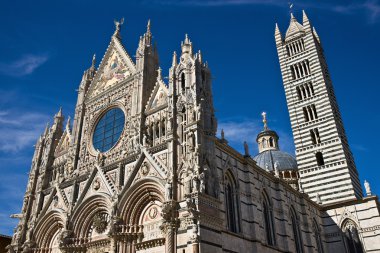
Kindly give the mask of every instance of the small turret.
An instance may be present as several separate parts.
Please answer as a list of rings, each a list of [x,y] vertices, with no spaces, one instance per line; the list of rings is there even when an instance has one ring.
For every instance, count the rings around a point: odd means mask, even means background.
[[[279,136],[278,136],[276,132],[269,129],[267,123],[266,113],[264,111],[262,114],[264,127],[263,131],[261,131],[258,135],[256,139],[257,143],[258,143],[259,153],[261,153],[267,150],[279,150],[278,143]]]
[[[181,44],[182,52],[182,56],[188,55],[192,56],[193,52],[192,49],[192,43],[188,37],[188,36],[189,35],[185,34],[185,39]]]

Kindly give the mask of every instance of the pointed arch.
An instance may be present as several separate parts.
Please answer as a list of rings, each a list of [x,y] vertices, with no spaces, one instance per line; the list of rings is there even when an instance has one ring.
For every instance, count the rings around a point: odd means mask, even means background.
[[[72,221],[74,234],[79,238],[84,238],[88,237],[88,233],[92,224],[94,216],[98,213],[105,213],[109,214],[110,207],[113,205],[111,201],[110,196],[104,193],[98,193],[88,198],[83,202],[74,210],[71,221]]]
[[[238,233],[240,230],[239,206],[238,195],[238,191],[237,182],[230,169],[227,169],[227,170],[224,176],[225,186],[224,192],[227,223],[227,229],[232,232]]]
[[[118,216],[127,224],[139,224],[139,219],[144,210],[149,203],[156,201],[160,203],[164,203],[164,188],[162,184],[158,180],[150,178],[151,179],[144,179],[140,180],[138,184],[135,184],[128,189],[124,194],[120,201],[118,209]]]
[[[315,218],[312,219],[313,227],[313,231],[316,242],[317,252],[320,253],[324,253],[322,241],[321,236],[320,227],[317,222]]]
[[[58,239],[58,236],[63,228],[65,223],[65,216],[61,210],[54,210],[44,215],[37,223],[35,227],[34,237],[36,244],[37,249],[51,249],[55,245],[54,241]],[[28,231],[28,233],[32,233],[34,231]]]
[[[291,206],[289,211],[292,231],[293,236],[295,245],[295,249],[297,253],[303,253],[303,246],[302,239],[302,235],[300,231],[299,224],[299,219],[293,206]]]
[[[364,253],[358,230],[358,226],[356,222],[355,222],[351,219],[347,218],[341,223],[342,225],[341,227],[342,229],[344,241],[345,246],[348,253]]]
[[[268,245],[274,246],[276,244],[275,241],[275,228],[273,218],[273,207],[269,198],[265,190],[266,189],[263,189],[261,195],[262,193],[262,209],[264,224],[264,226],[266,238]]]

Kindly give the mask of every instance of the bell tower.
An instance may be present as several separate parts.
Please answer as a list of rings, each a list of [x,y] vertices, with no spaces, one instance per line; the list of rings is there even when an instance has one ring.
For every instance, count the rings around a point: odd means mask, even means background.
[[[315,201],[318,194],[324,204],[355,198],[362,198],[362,193],[358,173],[349,147],[334,91],[320,39],[304,11],[302,26],[291,13],[290,23],[284,38],[282,35],[277,24],[275,30],[275,38],[290,118],[296,150],[296,154],[300,178],[303,189]]]

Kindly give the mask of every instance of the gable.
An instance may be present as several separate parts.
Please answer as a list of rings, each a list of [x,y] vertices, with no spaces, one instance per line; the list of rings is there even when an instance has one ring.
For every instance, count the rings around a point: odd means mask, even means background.
[[[163,107],[167,105],[168,91],[167,87],[166,86],[161,80],[157,80],[156,85],[149,99],[146,107],[146,111],[148,112],[155,109]]]
[[[62,135],[55,150],[55,156],[57,157],[67,152],[70,146],[71,142],[71,135],[67,128]]]
[[[111,42],[105,54],[87,94],[85,98],[89,99],[99,94],[108,90],[115,85],[126,79],[135,73],[136,69],[134,63],[118,39],[113,36]]]

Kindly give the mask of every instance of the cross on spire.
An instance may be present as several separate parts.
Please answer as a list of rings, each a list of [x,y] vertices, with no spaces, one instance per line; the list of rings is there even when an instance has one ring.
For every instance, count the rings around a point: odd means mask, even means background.
[[[264,130],[267,130],[268,128],[267,123],[266,112],[262,112],[262,116],[263,120],[262,120],[264,124]]]

